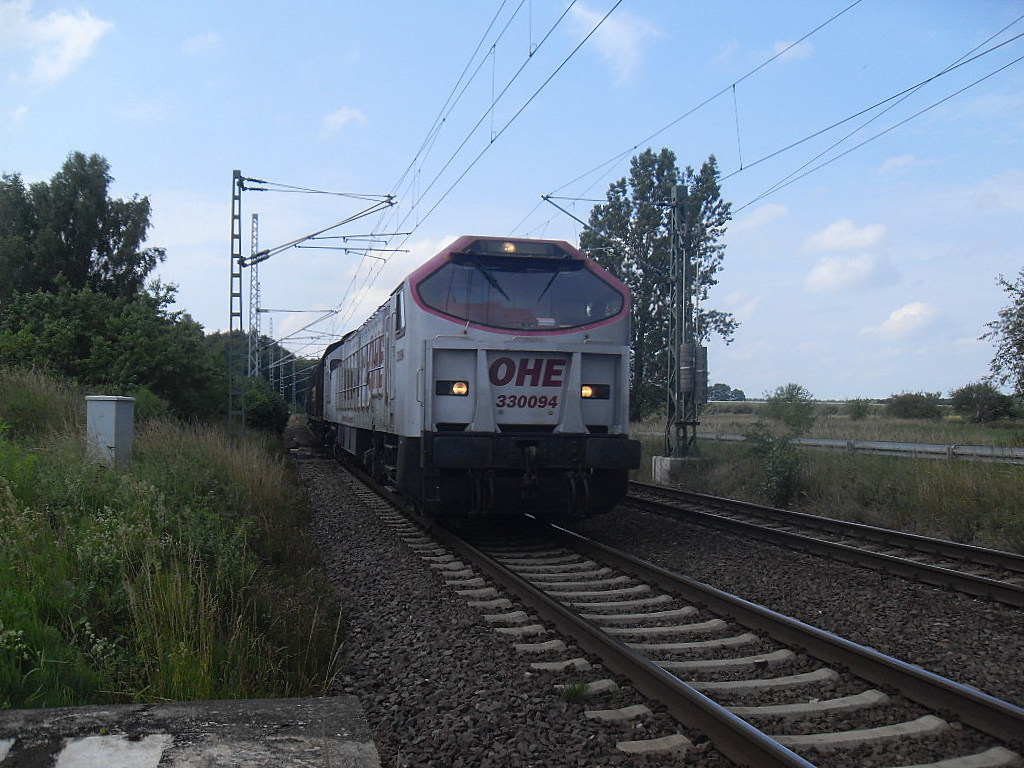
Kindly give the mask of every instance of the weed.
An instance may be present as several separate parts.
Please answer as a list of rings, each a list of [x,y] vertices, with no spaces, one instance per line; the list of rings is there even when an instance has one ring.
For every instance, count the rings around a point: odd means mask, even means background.
[[[576,704],[580,704],[584,702],[588,695],[588,686],[586,682],[579,679],[574,679],[562,686],[560,695],[561,699],[567,703]]]
[[[302,528],[306,519],[303,501],[278,445],[260,438],[236,444],[218,430],[151,420],[138,428],[132,466],[121,471],[96,464],[85,454],[82,425],[31,435],[37,446],[12,429],[0,441],[0,650],[0,707],[58,706],[119,701],[325,695],[338,672],[343,618]],[[13,390],[8,371],[0,368],[0,394]],[[9,422],[8,403],[0,398],[0,418]]]

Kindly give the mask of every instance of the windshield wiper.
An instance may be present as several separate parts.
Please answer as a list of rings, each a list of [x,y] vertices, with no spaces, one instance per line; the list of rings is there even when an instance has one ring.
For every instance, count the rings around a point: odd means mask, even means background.
[[[557,270],[554,270],[550,279],[547,283],[542,291],[535,300],[535,302],[539,302],[548,291],[556,278],[561,273]]]
[[[498,282],[496,278],[487,271],[479,263],[471,262],[473,267],[481,273],[490,286],[501,294],[510,304],[514,304],[510,296],[505,291]]]

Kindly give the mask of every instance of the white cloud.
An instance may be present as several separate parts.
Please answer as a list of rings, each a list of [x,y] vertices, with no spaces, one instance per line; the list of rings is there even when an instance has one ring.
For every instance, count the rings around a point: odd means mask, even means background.
[[[1013,169],[1009,169],[1002,175],[984,180],[970,192],[971,201],[975,209],[985,212],[995,212],[1024,213],[1024,171]]]
[[[101,37],[114,26],[111,22],[103,21],[82,8],[75,11],[55,10],[42,17],[32,17],[32,0],[14,0],[0,3],[0,48],[27,48],[33,56],[28,78],[36,82],[53,83],[65,77],[92,54]]]
[[[658,34],[658,29],[635,17],[623,12],[618,12],[608,17],[589,40],[607,61],[615,74],[617,82],[623,82],[633,75],[639,66],[644,42],[647,38]],[[578,34],[588,34],[601,20],[605,14],[588,8],[581,3],[576,3],[570,12]]]
[[[937,312],[930,304],[923,302],[912,302],[891,312],[887,319],[879,327],[867,328],[862,331],[863,334],[879,336],[890,339],[905,338],[932,325],[937,317]]]
[[[729,229],[732,233],[758,229],[782,218],[788,214],[788,208],[782,205],[774,204],[766,204],[759,207],[731,224]]]
[[[811,293],[829,293],[861,287],[871,282],[879,273],[879,260],[872,255],[866,254],[850,258],[834,257],[826,257],[816,265],[804,280],[804,289]]]
[[[878,244],[888,229],[883,225],[868,225],[859,229],[854,226],[853,222],[847,219],[842,219],[829,225],[823,230],[809,237],[804,243],[804,249],[810,251],[848,250],[869,248]]]
[[[13,122],[17,123],[21,121],[27,114],[29,110],[28,106],[24,105],[20,105],[11,111],[11,115]]]
[[[720,53],[713,59],[713,63],[720,66],[724,66],[730,64],[740,47],[738,41],[734,39],[728,42],[722,49]]]
[[[785,61],[795,61],[804,60],[812,57],[815,52],[814,46],[810,43],[806,41],[794,44],[792,41],[777,41],[773,47],[773,54],[781,54],[780,60]]]
[[[742,322],[751,319],[757,311],[762,300],[762,296],[752,296],[744,292],[733,292],[726,297],[726,305],[731,312]]]
[[[322,126],[322,134],[326,136],[339,130],[349,123],[354,122],[364,123],[366,119],[363,113],[358,110],[348,107],[343,107],[323,117]]]
[[[886,159],[878,170],[879,174],[886,174],[908,168],[930,165],[932,161],[923,160],[912,154],[907,154]]]
[[[186,53],[193,54],[197,54],[206,51],[218,49],[221,45],[221,38],[219,34],[211,31],[195,35],[184,42],[183,47]]]

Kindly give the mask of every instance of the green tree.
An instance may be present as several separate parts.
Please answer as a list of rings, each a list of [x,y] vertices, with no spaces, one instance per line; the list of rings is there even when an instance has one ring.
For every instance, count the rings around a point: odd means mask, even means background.
[[[767,417],[781,422],[790,428],[792,435],[798,435],[806,433],[814,423],[816,416],[816,404],[811,393],[804,387],[796,383],[790,383],[779,387],[771,394],[766,396],[766,403],[763,413]]]
[[[856,398],[847,401],[845,409],[847,414],[851,420],[858,421],[867,418],[870,412],[870,400],[863,398]]]
[[[1010,418],[1015,411],[1013,398],[998,391],[996,387],[989,382],[979,382],[964,386],[951,392],[950,395],[954,412],[976,423],[994,421],[1001,418]]]
[[[996,342],[996,353],[990,365],[991,379],[1001,384],[1011,386],[1015,395],[1024,396],[1024,269],[1022,269],[1015,282],[1011,283],[1000,275],[998,282],[1010,297],[1010,304],[998,313],[998,319],[988,323],[989,331],[980,338]]]
[[[886,411],[888,415],[898,418],[925,419],[939,419],[941,415],[940,405],[941,399],[941,393],[929,393],[923,392],[909,393],[905,392],[898,395],[891,395],[886,402]]]
[[[580,247],[627,285],[632,293],[632,347],[630,419],[640,420],[664,404],[668,364],[670,292],[666,287],[670,274],[670,246],[671,200],[674,186],[684,186],[685,229],[682,234],[683,248],[691,257],[691,290],[694,302],[695,341],[702,343],[714,332],[730,342],[738,324],[733,315],[702,307],[724,261],[724,245],[719,242],[731,217],[731,205],[721,199],[716,159],[712,155],[696,173],[690,166],[680,173],[674,153],[666,148],[657,153],[649,149],[632,158],[629,177],[613,182],[606,193],[607,203],[596,205],[591,211],[588,229],[581,234]]]
[[[0,303],[16,293],[55,292],[64,284],[74,290],[87,289],[114,297],[131,297],[142,292],[148,275],[165,256],[164,249],[142,247],[151,224],[149,199],[136,195],[130,200],[109,198],[109,189],[113,180],[108,162],[100,156],[73,152],[49,182],[38,182],[26,188],[19,174],[6,174],[0,177]]]
[[[178,415],[207,417],[220,411],[225,398],[219,396],[218,370],[214,366],[214,359],[207,355],[201,326],[183,313],[168,310],[174,299],[174,288],[155,283],[148,292],[130,298],[110,296],[88,288],[76,290],[61,280],[57,292],[40,291],[16,295],[0,306],[0,363],[41,368],[91,386],[105,387],[109,393],[132,395],[145,388],[144,397],[158,396]]]
[[[745,435],[751,453],[760,460],[762,467],[762,477],[758,485],[759,489],[765,496],[770,504],[780,507],[790,504],[800,491],[803,463],[791,435],[775,435],[764,423],[759,421],[753,425]]]
[[[708,401],[746,401],[745,393],[741,390],[731,388],[728,384],[722,383],[716,383],[708,388]]]

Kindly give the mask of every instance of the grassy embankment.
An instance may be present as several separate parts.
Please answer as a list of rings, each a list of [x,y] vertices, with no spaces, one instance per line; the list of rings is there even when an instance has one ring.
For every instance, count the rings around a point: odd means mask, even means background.
[[[1024,552],[1024,466],[981,462],[914,459],[807,449],[800,449],[795,479],[796,491],[788,507],[804,512],[899,529],[979,545]],[[935,421],[887,418],[879,412],[857,421],[839,414],[819,416],[808,436],[843,439],[971,445],[1024,446],[1024,425],[1020,421],[973,424],[948,417]],[[771,473],[779,471],[746,445],[706,441],[698,441],[703,461],[693,462],[686,472],[685,487],[698,492],[768,504]],[[714,405],[702,416],[698,434],[746,434],[760,418],[755,404],[753,414],[715,412]],[[644,459],[636,479],[650,480],[650,456],[662,454],[663,436],[638,434],[644,445]],[[664,430],[664,422],[651,421],[634,427],[634,432]],[[771,430],[782,435],[783,426],[766,422]]]
[[[280,446],[253,437],[235,445],[216,429],[158,421],[137,424],[133,463],[125,470],[106,469],[85,455],[84,393],[34,374],[0,369],[0,709],[121,702],[319,695],[325,693],[336,673],[341,621],[331,590],[315,567],[316,558],[304,534],[305,509]]]

